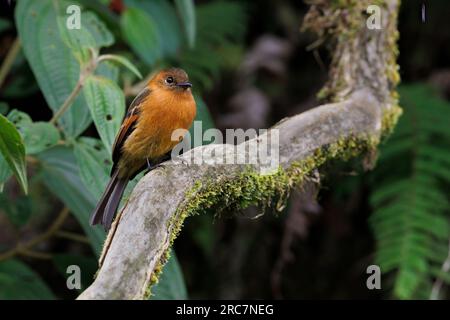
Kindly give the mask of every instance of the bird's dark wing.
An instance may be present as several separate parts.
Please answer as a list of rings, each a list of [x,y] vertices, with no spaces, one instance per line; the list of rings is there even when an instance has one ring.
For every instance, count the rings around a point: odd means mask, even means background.
[[[145,88],[137,95],[130,105],[117,135],[112,149],[113,151],[112,157],[114,165],[113,166],[112,173],[114,172],[118,161],[119,161],[122,147],[127,138],[133,131],[139,117],[140,112],[140,108],[143,102],[147,99],[151,92],[151,89]]]

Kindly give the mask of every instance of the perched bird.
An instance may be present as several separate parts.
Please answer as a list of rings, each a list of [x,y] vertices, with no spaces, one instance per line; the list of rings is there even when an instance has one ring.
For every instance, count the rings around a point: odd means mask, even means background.
[[[132,179],[140,172],[147,168],[150,170],[170,156],[170,152],[179,141],[171,141],[172,132],[177,129],[189,129],[196,115],[196,104],[191,92],[191,84],[185,71],[177,68],[171,68],[159,72],[149,81],[145,89],[136,96],[129,107],[114,143],[112,156],[113,164],[110,180],[91,217],[90,224],[94,225],[100,223],[104,226],[105,230],[109,230],[128,181]]]

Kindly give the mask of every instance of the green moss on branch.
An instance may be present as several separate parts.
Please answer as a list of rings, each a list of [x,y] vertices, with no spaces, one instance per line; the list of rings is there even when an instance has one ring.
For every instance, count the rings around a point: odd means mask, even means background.
[[[186,192],[186,200],[176,211],[169,223],[170,237],[170,247],[181,230],[185,219],[190,216],[197,215],[212,210],[219,212],[225,209],[241,210],[253,205],[258,205],[264,208],[272,208],[279,212],[283,209],[292,189],[301,186],[314,170],[320,168],[325,162],[335,159],[347,160],[375,149],[379,141],[378,137],[374,136],[366,137],[352,137],[340,139],[335,143],[328,145],[316,150],[313,154],[305,159],[294,162],[286,169],[279,167],[273,174],[261,174],[257,171],[249,167],[242,171],[237,177],[227,178],[217,181],[212,181],[204,183],[198,181],[191,190]],[[163,268],[169,257],[170,248],[168,248],[155,268],[151,276],[150,285],[145,296],[151,296],[151,286],[157,282]]]

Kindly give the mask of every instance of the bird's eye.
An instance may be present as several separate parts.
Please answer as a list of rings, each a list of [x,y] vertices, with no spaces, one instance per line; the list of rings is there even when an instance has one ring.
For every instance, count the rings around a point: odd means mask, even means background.
[[[170,76],[166,78],[165,82],[168,84],[172,84],[174,81],[173,77]]]

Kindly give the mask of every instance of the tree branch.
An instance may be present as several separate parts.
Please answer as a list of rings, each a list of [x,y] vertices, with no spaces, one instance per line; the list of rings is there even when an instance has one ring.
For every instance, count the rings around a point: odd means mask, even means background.
[[[167,258],[168,250],[181,228],[183,221],[187,216],[211,210],[219,210],[225,207],[243,208],[250,205],[261,204],[278,209],[282,206],[292,188],[299,187],[312,172],[331,159],[341,158],[345,159],[375,148],[381,136],[393,127],[400,112],[394,89],[398,81],[396,58],[396,19],[398,7],[398,0],[386,0],[381,7],[382,30],[367,30],[365,23],[366,16],[363,12],[370,3],[366,1],[359,1],[352,7],[341,7],[333,2],[320,0],[313,3],[303,25],[327,38],[322,40],[332,44],[333,59],[330,68],[330,77],[321,95],[330,102],[280,122],[265,134],[244,143],[246,154],[253,148],[262,145],[266,136],[270,136],[274,129],[279,130],[279,151],[280,169],[270,174],[261,174],[261,164],[243,165],[187,165],[170,162],[146,175],[135,188],[108,235],[100,261],[101,267],[93,284],[80,295],[78,299],[141,299],[149,295],[149,288],[156,280]],[[195,159],[202,153],[207,163],[217,163],[219,156],[211,151],[224,149],[227,156],[243,155],[238,146],[226,145],[208,145],[191,150],[181,157],[187,160]]]

